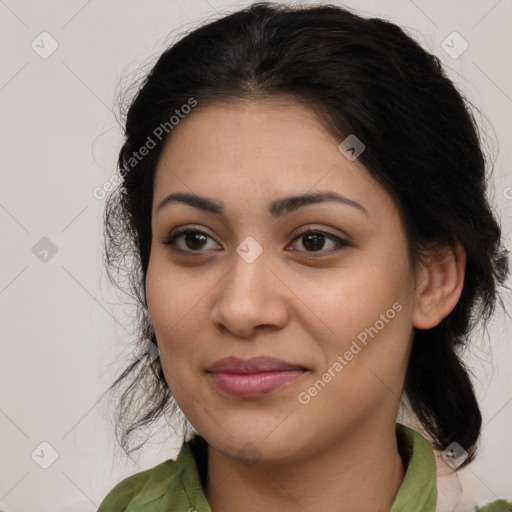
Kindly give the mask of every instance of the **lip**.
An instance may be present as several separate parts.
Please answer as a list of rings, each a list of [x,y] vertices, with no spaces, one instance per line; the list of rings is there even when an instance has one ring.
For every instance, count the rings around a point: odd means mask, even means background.
[[[207,372],[215,373],[219,372],[245,374],[277,371],[306,370],[302,366],[290,363],[279,359],[264,356],[260,356],[247,359],[243,359],[235,357],[229,357],[218,360],[206,369]]]
[[[247,398],[253,398],[266,395],[296,380],[305,374],[307,370],[301,366],[277,359],[268,357],[254,357],[246,360],[233,357],[228,357],[217,361],[205,370],[215,386],[222,392],[232,397]]]

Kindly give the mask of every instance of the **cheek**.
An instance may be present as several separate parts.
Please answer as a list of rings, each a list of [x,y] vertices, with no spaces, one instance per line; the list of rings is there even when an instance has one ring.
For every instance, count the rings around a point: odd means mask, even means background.
[[[389,268],[379,268],[362,265],[358,267],[352,267],[345,272],[339,274],[334,279],[322,281],[314,286],[303,284],[296,295],[307,297],[305,301],[324,323],[326,330],[337,339],[346,340],[353,337],[366,328],[371,326],[398,301],[404,309],[403,298],[406,294],[403,289],[405,282],[401,273]],[[388,316],[394,317],[395,310],[391,310]]]
[[[195,330],[198,323],[196,310],[192,305],[198,301],[192,301],[190,287],[180,287],[180,283],[175,280],[165,277],[165,273],[150,273],[148,268],[147,282],[146,280],[148,308],[154,329],[160,354],[160,359],[164,377],[171,393],[180,406],[187,401],[188,393],[193,392],[193,374],[192,369],[198,364],[195,360],[199,351],[198,341],[200,337]],[[158,278],[154,279],[157,274]]]
[[[165,337],[172,337],[174,329],[182,323],[186,322],[195,314],[200,298],[207,293],[208,288],[201,279],[191,277],[190,272],[186,272],[171,263],[160,248],[152,251],[148,267],[146,279],[146,294],[149,313],[156,331]]]
[[[146,294],[148,309],[154,328],[161,355],[161,359],[165,369],[175,361],[180,360],[183,355],[194,348],[193,344],[196,339],[195,330],[199,323],[201,289],[181,272],[172,269],[171,265],[160,258],[151,256],[146,278]]]
[[[346,355],[347,363],[342,373],[352,381],[351,389],[364,390],[365,386],[379,385],[380,380],[391,387],[402,371],[406,361],[409,342],[412,331],[411,314],[411,283],[408,276],[405,255],[402,251],[391,247],[385,247],[378,256],[374,253],[369,257],[361,256],[357,265],[353,265],[337,275],[335,280],[326,280],[310,297],[308,304],[321,318],[325,335],[311,334],[321,343],[327,369],[337,361],[338,356]]]

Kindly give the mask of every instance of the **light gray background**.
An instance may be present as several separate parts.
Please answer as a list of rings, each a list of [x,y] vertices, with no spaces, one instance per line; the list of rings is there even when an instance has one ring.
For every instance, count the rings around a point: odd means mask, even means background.
[[[102,267],[102,217],[104,202],[93,197],[92,191],[112,177],[122,136],[112,112],[116,93],[141,67],[147,71],[167,42],[206,19],[212,19],[249,3],[217,0],[137,1],[101,0],[34,1],[0,0],[0,49],[1,167],[0,218],[2,229],[0,292],[2,340],[0,365],[0,509],[10,512],[94,511],[107,492],[124,477],[177,455],[177,441],[157,437],[134,465],[117,452],[106,402],[97,400],[132,355],[129,311],[108,285]],[[364,15],[381,16],[401,25],[445,62],[450,76],[487,117],[482,121],[490,154],[497,153],[494,182],[489,187],[502,222],[506,241],[509,248],[512,206],[511,144],[512,76],[510,61],[512,5],[510,0],[451,1],[397,0],[344,2]],[[512,498],[510,427],[512,423],[512,370],[510,346],[510,321],[500,311],[491,328],[492,356],[485,338],[477,336],[466,361],[475,370],[485,423],[478,460],[460,473],[466,510],[499,497]],[[470,44],[466,51],[455,60],[444,52],[442,42],[455,30]],[[30,47],[34,39],[43,52],[40,34],[46,30],[58,44],[57,50],[45,60]],[[33,253],[34,246],[46,236],[58,249],[45,263]],[[51,450],[39,443],[47,441],[59,456],[48,469],[42,469],[31,456],[42,463],[50,461]],[[47,37],[43,46],[48,50],[50,41]]]

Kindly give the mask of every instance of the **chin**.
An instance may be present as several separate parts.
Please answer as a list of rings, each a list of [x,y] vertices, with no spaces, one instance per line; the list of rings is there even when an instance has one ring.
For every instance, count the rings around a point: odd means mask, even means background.
[[[212,447],[229,457],[242,461],[249,467],[259,461],[270,462],[277,462],[289,460],[294,460],[294,455],[301,451],[300,446],[292,441],[301,438],[296,434],[291,434],[284,429],[278,433],[279,428],[273,431],[259,428],[253,424],[244,424],[239,425],[236,429],[228,430],[233,435],[229,435],[222,429],[215,432],[206,432],[203,436]]]

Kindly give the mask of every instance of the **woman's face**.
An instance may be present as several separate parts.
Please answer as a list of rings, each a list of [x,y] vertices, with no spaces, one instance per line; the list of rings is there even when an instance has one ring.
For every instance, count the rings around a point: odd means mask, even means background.
[[[173,129],[160,158],[155,177],[152,222],[152,244],[146,284],[147,301],[161,355],[161,362],[170,391],[192,425],[212,446],[226,454],[274,460],[291,460],[326,449],[346,437],[371,432],[385,423],[394,425],[409,353],[416,302],[404,231],[397,209],[386,191],[373,179],[358,160],[349,160],[338,148],[340,143],[326,130],[309,109],[294,102],[276,99],[265,102],[218,103],[193,111]],[[258,356],[276,358],[291,365],[283,370],[249,366],[247,374],[206,371],[217,361],[231,356],[243,360]],[[344,197],[346,201],[283,200],[292,196],[328,194]],[[161,202],[171,193],[198,195],[195,207],[180,200]],[[183,229],[197,232],[176,237],[170,246],[162,242]],[[206,198],[215,204],[216,213],[207,209]]]

